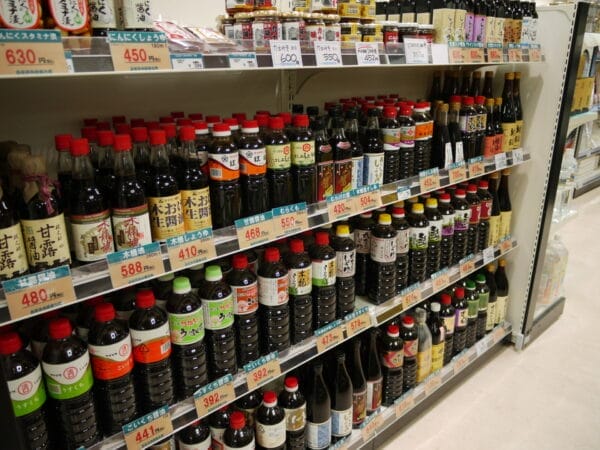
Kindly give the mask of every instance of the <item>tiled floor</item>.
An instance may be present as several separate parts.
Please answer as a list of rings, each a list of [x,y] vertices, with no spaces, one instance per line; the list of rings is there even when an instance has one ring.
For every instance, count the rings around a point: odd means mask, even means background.
[[[469,450],[474,449],[545,449],[600,449],[600,336],[597,332],[600,324],[600,301],[598,297],[598,262],[600,258],[600,198],[597,191],[593,191],[574,202],[579,215],[561,228],[559,233],[570,253],[565,284],[567,301],[564,313],[560,319],[522,352],[517,352],[511,347],[505,349],[435,406],[387,443],[384,450],[417,449]]]

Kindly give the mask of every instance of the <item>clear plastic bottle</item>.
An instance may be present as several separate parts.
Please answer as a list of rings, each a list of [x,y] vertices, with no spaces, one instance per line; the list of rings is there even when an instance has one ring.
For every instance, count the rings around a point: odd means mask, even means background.
[[[336,252],[336,318],[342,318],[353,311],[355,308],[355,283],[354,279],[356,262],[356,248],[354,242],[350,237],[350,227],[347,225],[338,225],[336,231],[336,236],[333,241],[332,245]]]
[[[465,291],[463,287],[456,287],[454,294],[453,304],[455,311],[454,341],[453,346],[455,355],[464,350],[466,345],[468,314],[468,304],[465,298]]]
[[[293,196],[291,166],[291,146],[288,137],[285,133],[283,119],[279,117],[272,117],[269,122],[270,133],[266,139],[267,165],[267,176],[269,183],[269,195],[271,203],[271,207],[278,207],[294,203]]]
[[[425,204],[425,215],[429,223],[429,228],[427,254],[427,270],[426,272],[428,276],[440,270],[442,266],[441,263],[441,245],[443,229],[443,217],[438,209],[438,201],[434,198],[427,198]]]
[[[290,313],[290,336],[292,344],[297,344],[312,335],[313,329],[312,284],[312,263],[309,255],[305,250],[304,242],[300,239],[292,239],[289,243],[289,251],[285,258],[285,263],[288,270],[288,276],[289,280],[288,284]]]
[[[246,423],[246,419],[242,412],[235,411],[231,413],[229,420],[229,425],[223,435],[223,450],[231,450],[235,449],[250,450],[255,448],[255,440],[254,429]],[[258,448],[263,448],[259,446],[256,446]]]
[[[315,330],[320,328],[335,320],[336,316],[337,303],[336,298],[336,253],[329,245],[329,233],[324,231],[318,231],[315,235],[315,243],[309,251],[312,263],[312,286],[313,308],[313,321]]]
[[[307,115],[301,114],[293,117],[294,131],[290,139],[291,145],[292,182],[294,191],[294,202],[300,202],[313,203],[317,201],[316,188],[317,183],[316,178],[316,166],[315,139],[309,127],[309,119]]]
[[[362,143],[364,154],[364,177],[363,184],[366,185],[378,184],[382,185],[384,177],[384,156],[383,141],[381,137],[381,132],[379,128],[379,123],[376,109],[370,109],[368,113],[368,117],[366,125],[365,137]]]
[[[357,295],[363,296],[367,294],[367,286],[368,270],[370,258],[371,236],[371,230],[375,227],[375,223],[372,218],[372,212],[360,214],[355,224],[354,233],[354,241],[356,245],[356,263],[355,286],[355,291]]]
[[[450,295],[444,292],[440,297],[441,306],[440,315],[443,321],[446,333],[445,334],[445,340],[443,362],[444,365],[448,364],[451,360],[454,354],[454,335],[456,319],[455,307],[452,304],[452,299]]]
[[[439,302],[431,302],[429,307],[430,313],[427,322],[432,338],[431,357],[431,373],[435,372],[443,367],[444,363],[446,330],[444,322],[440,316],[441,306]]]
[[[412,213],[408,220],[410,227],[410,236],[409,265],[410,269],[409,278],[409,283],[422,282],[426,279],[427,273],[428,240],[429,236],[429,222],[424,214],[424,208],[422,203],[415,203],[412,207]]]
[[[417,362],[418,348],[418,335],[414,320],[412,316],[407,315],[402,318],[401,336],[403,341],[404,349],[403,376],[403,391],[407,391],[415,386],[417,381],[417,370],[418,366]]]
[[[299,389],[298,384],[298,379],[292,375],[285,378],[284,389],[279,395],[278,401],[280,406],[284,409],[286,420],[286,445],[288,450],[303,450],[305,447],[306,410],[307,403],[304,396]]]
[[[396,247],[397,239],[397,232],[392,226],[392,220],[390,214],[381,214],[378,221],[378,225],[373,228],[371,232],[370,260],[370,267],[368,279],[367,293],[370,301],[376,304],[382,303],[394,297],[396,293],[396,259],[397,251]]]
[[[400,329],[398,325],[394,324],[390,324],[382,338],[380,352],[381,356],[383,379],[383,398],[382,403],[386,406],[391,406],[397,398],[401,396],[403,389],[403,367],[404,357],[403,342],[400,336]]]
[[[401,141],[400,132],[400,128],[397,118],[397,114],[396,107],[385,107],[383,113],[383,119],[380,124],[383,139],[384,161],[384,170],[383,183],[387,184],[397,181],[400,177],[400,145]]]
[[[483,251],[488,245],[490,230],[490,218],[492,210],[492,205],[493,199],[488,189],[488,181],[484,180],[480,180],[478,184],[478,189],[477,194],[480,200],[479,230],[478,243],[478,251]]]
[[[418,343],[417,366],[417,383],[421,382],[431,373],[432,359],[432,338],[431,333],[426,323],[427,311],[422,308],[416,308],[415,312],[417,324]]]
[[[454,232],[455,212],[451,202],[450,194],[444,193],[439,196],[438,203],[438,209],[442,217],[442,238],[440,244],[440,265],[442,269],[450,266],[453,264]]]
[[[209,425],[211,437],[211,450],[224,450],[224,434],[229,425],[232,412],[228,406],[224,406],[209,416]]]
[[[206,421],[204,420],[198,420],[185,428],[177,434],[177,445],[180,450],[210,450],[211,446],[211,437],[210,430]]]
[[[242,135],[238,143],[239,151],[241,193],[242,197],[242,216],[249,216],[264,212],[270,209],[268,182],[266,177],[267,167],[266,149],[265,145],[258,135],[259,130],[257,121],[242,121]]]
[[[277,403],[277,396],[275,392],[271,391],[265,391],[263,395],[263,400],[256,413],[256,446],[257,450],[265,450],[269,449],[284,450],[286,441],[286,423],[285,412]],[[227,431],[224,436],[227,438]],[[233,412],[232,416],[236,415]]]
[[[410,232],[410,226],[405,218],[405,212],[403,208],[394,206],[392,210],[392,227],[397,231],[396,248],[396,259],[395,263],[396,267],[396,295],[400,295],[401,290],[408,286],[409,274],[409,254]]]

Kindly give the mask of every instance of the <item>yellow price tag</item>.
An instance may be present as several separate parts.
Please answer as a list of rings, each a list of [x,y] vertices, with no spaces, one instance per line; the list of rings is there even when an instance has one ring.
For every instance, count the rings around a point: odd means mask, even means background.
[[[173,427],[168,407],[164,406],[159,409],[144,416],[130,423],[123,426],[124,439],[128,450],[140,450],[148,447],[173,433]]]
[[[372,321],[371,316],[369,313],[368,307],[364,307],[359,310],[354,312],[350,314],[345,317],[346,330],[346,334],[348,338],[352,337],[366,329],[370,328],[372,325]]]
[[[138,283],[146,279],[157,277],[163,274],[165,270],[159,243],[154,242],[146,245],[127,250],[117,252],[107,255],[107,259],[112,286],[118,288]]]
[[[158,32],[138,32],[110,31],[108,35],[109,45],[114,68],[115,71],[165,70],[172,69],[171,61],[165,34]]]
[[[240,250],[266,243],[274,238],[274,231],[271,211],[253,216],[236,220],[235,224]]]
[[[5,30],[0,30],[0,74],[15,75],[47,74],[54,73],[67,73],[68,69],[60,32],[53,30]]]
[[[272,209],[273,221],[273,226],[276,239],[277,238],[300,233],[308,228],[308,216],[306,203],[298,203],[300,204],[290,205]]]
[[[474,271],[475,267],[475,261],[474,259],[472,256],[465,258],[460,262],[460,275],[462,279]]]
[[[233,381],[233,378],[230,374],[225,376],[199,389],[194,395],[194,399],[198,417],[204,417],[236,399]]]
[[[327,203],[329,218],[330,221],[337,221],[348,217],[355,214],[355,209],[356,203],[350,191],[345,193],[343,193],[334,195],[327,198]]]
[[[434,168],[424,171],[420,172],[419,177],[421,192],[422,193],[434,191],[440,188],[439,168]]]
[[[167,246],[170,263],[173,270],[180,270],[190,266],[196,265],[212,259],[217,258],[216,249],[213,237],[212,229],[208,228],[207,229],[191,232],[181,236],[167,239]]]
[[[252,390],[265,383],[277,377],[281,374],[281,369],[278,360],[278,352],[274,352],[245,365],[244,370],[246,373],[246,382],[249,390]]]
[[[470,160],[468,165],[469,171],[469,176],[472,178],[479,177],[485,174],[485,164],[482,157],[478,157]]]
[[[317,343],[317,350],[319,354],[324,352],[343,341],[344,339],[343,335],[342,322],[341,320],[337,320],[315,331],[315,335]]]

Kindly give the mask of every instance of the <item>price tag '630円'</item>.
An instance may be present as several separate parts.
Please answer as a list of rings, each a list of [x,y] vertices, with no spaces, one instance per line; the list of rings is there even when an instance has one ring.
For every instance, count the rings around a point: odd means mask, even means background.
[[[60,32],[52,30],[11,30],[1,29],[0,34],[0,74],[33,75],[37,74],[66,73],[68,70],[61,38]]]

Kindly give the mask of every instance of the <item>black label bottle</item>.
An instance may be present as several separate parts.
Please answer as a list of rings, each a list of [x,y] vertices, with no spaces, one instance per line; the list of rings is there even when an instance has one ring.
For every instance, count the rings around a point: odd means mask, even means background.
[[[266,140],[267,168],[267,176],[269,183],[269,188],[271,207],[277,207],[294,203],[293,198],[291,167],[291,146],[288,138],[284,131],[284,126],[283,119],[279,117],[272,117],[269,121],[270,132]]]
[[[368,352],[366,357],[365,374],[367,382],[366,411],[368,415],[378,410],[382,403],[382,384],[383,380],[379,355],[377,348],[377,330],[370,330],[369,335],[369,339]]]
[[[206,332],[206,351],[208,358],[210,379],[216,379],[228,374],[235,375],[237,368],[234,322],[234,311],[232,291],[228,284],[224,282],[221,267],[213,264],[205,269],[205,280],[198,291],[201,298],[204,317],[204,325]]]
[[[259,305],[258,284],[256,275],[249,270],[248,259],[244,252],[233,255],[232,262],[233,269],[228,275],[226,279],[231,288],[233,297],[234,319],[234,324],[236,336],[237,359],[240,366],[242,366],[257,359],[260,355],[260,332],[258,312]]]
[[[199,388],[208,382],[206,358],[206,351],[204,341],[205,336],[202,303],[198,297],[192,290],[190,280],[185,277],[178,277],[173,280],[173,289],[166,306],[168,316],[172,347],[171,361],[173,368],[173,374],[176,380],[175,389],[177,398],[181,400],[191,396]]]
[[[400,144],[401,140],[400,135],[400,127],[396,118],[397,112],[395,107],[385,107],[383,113],[383,119],[380,125],[383,140],[384,160],[384,169],[383,184],[391,183],[400,179]]]
[[[98,402],[98,412],[102,433],[107,436],[121,431],[123,425],[132,421],[138,416],[135,394],[133,374],[134,361],[132,354],[132,344],[129,332],[124,324],[116,318],[114,306],[109,303],[99,303],[94,310],[94,319],[88,337],[88,345],[93,373],[95,380],[94,388],[96,401]]]
[[[477,274],[475,278],[476,290],[478,294],[479,298],[478,308],[477,325],[476,338],[478,340],[484,337],[486,333],[487,313],[489,301],[490,291],[486,283],[485,275],[481,274]]]
[[[93,394],[93,377],[89,354],[85,343],[77,337],[72,335],[72,326],[67,318],[58,318],[49,323],[49,341],[44,349],[42,361],[44,376],[49,395],[52,400],[49,405],[49,415],[55,420],[57,447],[63,449],[74,450],[80,447],[88,447],[98,442],[101,437],[98,427],[98,419]]]
[[[364,178],[363,185],[383,184],[384,176],[384,161],[385,157],[383,143],[377,115],[377,110],[373,108],[368,111],[368,116],[366,126],[364,142],[362,142],[364,154]]]
[[[509,191],[509,181],[510,169],[503,169],[498,190],[498,200],[500,212],[500,217],[499,238],[500,240],[510,235],[512,213],[512,209]]]
[[[290,317],[290,336],[292,344],[297,344],[312,335],[313,331],[312,279],[312,262],[308,254],[305,250],[304,242],[300,239],[292,239],[289,243],[289,251],[286,256],[285,263],[288,270],[288,285]]]
[[[0,185],[0,240],[2,251],[0,254],[0,281],[23,275],[28,272],[28,264],[23,236],[21,231],[21,227],[10,201],[4,194],[4,191]]]
[[[400,131],[400,150],[399,154],[400,158],[399,165],[399,179],[405,179],[416,174],[414,161],[415,135],[416,126],[415,122],[412,118],[412,107],[405,105],[400,107],[400,110],[398,118],[398,124]]]
[[[332,147],[329,142],[323,121],[322,119],[316,119],[313,128],[315,140],[315,145],[317,169],[317,177],[316,200],[319,202],[334,194],[334,184],[335,180],[334,163],[333,159],[334,155]]]
[[[337,318],[342,318],[353,311],[355,307],[355,284],[354,279],[355,271],[356,249],[354,242],[350,237],[350,229],[348,225],[338,225],[336,231],[336,236],[332,243],[336,253],[336,302],[337,300],[336,315]]]
[[[360,214],[356,222],[354,230],[354,240],[356,247],[356,257],[355,290],[356,294],[363,296],[367,294],[367,285],[368,269],[370,258],[371,231],[375,227],[375,223],[372,218],[372,212]]]
[[[482,147],[482,156],[485,158],[493,158],[495,154],[501,152],[501,148],[497,148],[498,139],[497,139],[494,121],[494,98],[488,98],[485,100],[486,114],[486,125]]]
[[[252,120],[242,122],[242,134],[238,143],[241,191],[242,199],[242,216],[246,217],[264,212],[270,210],[269,191],[269,184],[266,177],[267,169],[267,157],[265,145],[259,135],[259,129],[257,121]]]
[[[133,356],[135,364],[134,373],[139,408],[141,413],[147,413],[165,405],[173,403],[174,397],[173,376],[170,362],[171,346],[168,318],[165,312],[156,307],[154,295],[151,290],[143,290],[136,293],[135,302],[136,309],[129,319],[129,326],[133,349]]]
[[[438,203],[438,209],[442,217],[442,235],[440,245],[440,264],[441,268],[446,268],[453,264],[453,252],[454,230],[454,223],[455,211],[451,204],[450,194],[444,193],[439,196]]]
[[[396,257],[397,251],[396,247],[397,235],[396,231],[392,226],[391,216],[388,214],[380,214],[378,224],[373,229],[371,233],[370,244],[370,259],[367,292],[370,301],[379,304],[384,302],[394,297],[396,292]]]
[[[405,218],[405,212],[403,208],[394,206],[392,210],[392,227],[397,231],[396,248],[396,259],[395,263],[396,267],[396,295],[400,294],[401,290],[408,286],[409,270],[409,249],[410,227],[407,220]]]
[[[353,171],[352,148],[351,144],[345,135],[344,128],[344,121],[342,117],[334,116],[332,123],[332,132],[329,141],[333,151],[334,157],[334,193],[338,193],[349,192],[352,188],[352,175]]]
[[[386,332],[382,338],[381,345],[381,357],[383,377],[383,405],[388,406],[393,405],[395,400],[402,395],[403,387],[403,365],[404,359],[403,342],[400,336],[400,330],[397,324],[389,324],[387,328]]]
[[[416,324],[418,339],[417,368],[417,383],[421,383],[431,373],[432,355],[432,338],[431,333],[426,323],[427,311],[419,306],[415,311],[417,326]]]
[[[306,410],[307,403],[302,393],[299,391],[297,378],[292,376],[285,377],[284,390],[280,393],[278,398],[279,404],[284,410],[286,421],[286,447],[290,450],[303,450],[305,447]]]
[[[498,305],[497,298],[497,288],[495,280],[494,268],[494,264],[489,264],[486,268],[484,273],[486,286],[489,288],[488,304],[486,326],[486,332],[490,332],[494,328],[497,315],[498,314],[497,309]]]
[[[286,441],[286,420],[285,413],[282,407],[278,406],[276,393],[272,391],[265,391],[263,395],[263,401],[256,414],[256,448],[260,450],[273,449],[284,450]]]
[[[363,148],[359,136],[359,127],[355,109],[349,109],[345,115],[345,133],[352,147],[352,190],[363,186],[364,176],[364,157]]]
[[[404,346],[404,362],[403,385],[403,391],[407,391],[416,385],[417,375],[418,336],[413,317],[407,315],[402,318],[401,336]]]
[[[180,450],[210,450],[211,446],[211,436],[209,427],[205,420],[198,420],[185,428],[177,434],[177,445]]]
[[[418,102],[414,107],[412,118],[415,122],[415,136],[414,159],[414,173],[417,174],[422,171],[430,168],[431,164],[432,143],[434,122],[430,114],[430,103],[426,102]]]
[[[477,322],[479,307],[479,295],[476,289],[475,283],[471,280],[467,280],[465,284],[465,299],[467,303],[467,320],[466,343],[466,347],[471,347],[476,342]]]
[[[263,261],[259,268],[258,274],[259,310],[263,341],[262,345],[264,353],[286,350],[290,345],[290,326],[288,273],[285,265],[281,262],[279,250],[275,247],[268,247],[263,254]]]
[[[488,181],[484,180],[480,180],[478,186],[477,195],[480,199],[479,230],[478,251],[483,251],[488,245],[490,230],[490,219],[493,206],[492,203],[493,201],[492,196],[489,192],[488,187]]]
[[[231,413],[229,420],[229,425],[223,435],[223,450],[231,450],[235,449],[240,450],[252,450],[261,446],[255,446],[255,439],[254,430],[246,422],[244,414],[238,411],[235,411]]]
[[[228,405],[223,407],[209,416],[209,422],[211,437],[211,446],[212,450],[224,450],[224,434],[228,427],[230,422],[231,412]]]
[[[452,299],[450,295],[446,293],[442,293],[440,297],[441,307],[440,316],[443,321],[446,333],[445,336],[445,340],[443,360],[444,365],[448,364],[451,360],[454,354],[454,336],[456,320],[456,315],[454,306],[452,304]]]
[[[340,350],[336,355],[336,367],[334,380],[331,386],[331,401],[332,441],[336,442],[348,436],[352,433],[353,395],[352,383],[345,364],[345,354]]]
[[[350,374],[352,382],[352,424],[353,428],[358,428],[364,421],[366,417],[367,397],[367,382],[363,370],[361,348],[361,342],[360,338],[355,338],[352,342],[352,369],[350,370]]]
[[[467,234],[470,220],[471,208],[465,199],[466,195],[464,189],[456,189],[452,205],[455,211],[454,220],[453,251],[453,263],[456,264],[467,255],[468,243],[468,239]]]
[[[434,198],[427,198],[425,204],[425,215],[429,223],[429,228],[427,254],[427,275],[430,275],[440,270],[442,266],[441,263],[441,246],[443,227],[443,217],[438,208],[438,201]]]
[[[320,328],[335,320],[336,316],[337,303],[336,298],[336,275],[337,271],[336,262],[336,253],[329,245],[329,233],[324,231],[318,231],[315,236],[315,243],[310,250],[310,255],[312,263],[312,286],[313,308],[313,321],[315,330]]]
[[[439,302],[432,302],[430,305],[430,313],[427,322],[432,339],[431,344],[431,372],[433,373],[441,369],[444,364],[446,330],[444,322],[440,316],[441,306]]]
[[[495,274],[495,280],[497,288],[496,292],[497,294],[497,311],[495,323],[497,325],[505,321],[507,313],[509,300],[509,285],[505,270],[506,264],[506,260],[500,259],[498,263],[498,267]]]
[[[492,198],[490,218],[489,221],[489,235],[487,243],[487,246],[493,246],[497,245],[500,238],[500,232],[502,216],[499,204],[498,191],[497,193],[499,173],[495,172],[488,175],[488,190]]]
[[[467,191],[466,200],[469,205],[471,210],[469,218],[469,223],[467,233],[467,254],[473,254],[477,252],[479,248],[479,219],[481,207],[481,201],[477,194],[477,186],[473,184],[468,184]]]
[[[43,450],[49,448],[48,426],[46,416],[46,392],[42,377],[40,362],[30,351],[24,348],[23,343],[18,333],[14,332],[8,332],[0,336],[0,357],[3,377],[7,384],[13,412],[19,425],[19,431],[22,435],[22,439],[27,448]]]
[[[410,227],[410,237],[409,264],[410,270],[409,279],[409,283],[421,282],[424,281],[427,275],[427,262],[429,230],[429,222],[424,214],[423,204],[419,203],[412,204],[412,213],[408,220]]]
[[[468,304],[465,298],[465,291],[463,287],[456,287],[454,294],[453,304],[455,311],[454,342],[454,354],[460,353],[466,346],[466,341],[468,317]]]
[[[323,378],[323,367],[322,363],[318,362],[313,367],[312,385],[308,395],[307,401],[306,444],[307,448],[313,450],[319,450],[328,448],[331,443],[331,406],[329,392]]]
[[[291,138],[291,150],[292,180],[295,202],[305,202],[309,204],[317,201],[316,189],[317,183],[315,140],[313,135],[309,128],[309,119],[307,115],[301,114],[294,116],[293,122],[295,129]]]

